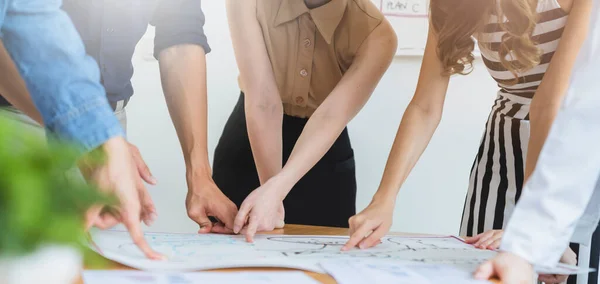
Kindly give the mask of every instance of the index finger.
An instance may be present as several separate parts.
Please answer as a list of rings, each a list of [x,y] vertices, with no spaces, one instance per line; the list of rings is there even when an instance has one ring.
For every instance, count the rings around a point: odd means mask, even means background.
[[[258,227],[258,223],[257,219],[255,215],[251,215],[253,216],[250,216],[247,228],[245,233],[247,242],[248,242],[252,243]]]
[[[243,202],[237,215],[235,218],[234,223],[233,229],[234,233],[238,234],[244,226],[248,217],[248,215],[250,211],[250,207],[244,202]]]
[[[469,244],[473,244],[480,240],[487,232],[473,236],[469,237],[467,237],[464,239],[465,243]]]
[[[356,246],[359,242],[365,238],[370,229],[363,223],[352,235],[346,244],[342,247],[342,251],[345,251]]]
[[[152,250],[147,242],[144,237],[139,220],[134,220],[137,218],[132,218],[129,216],[124,220],[124,224],[129,232],[132,239],[135,245],[149,258],[155,260],[166,260],[166,257]]]
[[[382,237],[385,235],[386,231],[381,225],[380,227],[376,229],[376,230],[363,240],[359,243],[359,248],[364,249],[372,247],[380,243]]]

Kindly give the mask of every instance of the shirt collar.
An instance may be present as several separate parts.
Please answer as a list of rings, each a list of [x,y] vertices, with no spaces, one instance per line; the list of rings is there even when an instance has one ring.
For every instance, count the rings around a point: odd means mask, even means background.
[[[293,20],[294,20],[305,13],[309,13],[311,16],[317,28],[328,44],[331,44],[334,33],[342,19],[346,10],[347,0],[333,0],[323,6],[313,9],[308,9],[303,0],[281,0],[279,9],[275,18],[275,27]]]

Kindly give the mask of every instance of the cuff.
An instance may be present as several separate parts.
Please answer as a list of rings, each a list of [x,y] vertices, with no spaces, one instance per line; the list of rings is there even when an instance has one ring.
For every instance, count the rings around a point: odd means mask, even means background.
[[[197,33],[191,32],[189,33],[178,34],[167,36],[163,36],[160,40],[157,36],[155,39],[154,58],[158,60],[160,53],[164,50],[174,46],[186,44],[190,44],[197,45],[201,46],[204,50],[205,54],[208,54],[211,50],[206,37],[203,33]]]
[[[73,108],[65,114],[54,119],[46,125],[49,131],[57,135],[59,139],[74,143],[80,148],[81,152],[88,152],[98,147],[103,144],[108,140],[115,137],[125,137],[125,133],[111,109],[109,108],[105,98],[101,98],[78,108]]]

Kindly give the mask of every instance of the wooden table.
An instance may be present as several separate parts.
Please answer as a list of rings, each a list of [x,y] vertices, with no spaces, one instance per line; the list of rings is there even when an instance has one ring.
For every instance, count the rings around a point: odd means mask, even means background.
[[[348,235],[348,229],[312,226],[294,225],[287,225],[284,229],[275,230],[265,234],[274,234],[297,235]],[[312,272],[305,272],[307,275],[324,284],[335,284],[336,282],[331,276]],[[255,269],[227,269],[213,270],[222,272],[225,271],[229,272],[250,271],[288,271],[292,269],[286,269],[274,268],[270,269],[266,268],[257,268]],[[133,269],[111,261],[108,269],[121,270],[129,270]],[[83,284],[83,282],[80,278],[75,284]],[[412,235],[410,234],[404,234],[392,233],[399,235]]]

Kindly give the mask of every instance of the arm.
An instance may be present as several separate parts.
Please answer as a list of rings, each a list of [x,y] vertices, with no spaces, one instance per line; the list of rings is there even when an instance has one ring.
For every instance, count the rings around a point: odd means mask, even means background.
[[[25,4],[26,1],[13,1],[8,10],[2,30],[4,44],[26,84],[27,89],[47,128],[63,138],[80,144],[86,152],[101,145],[110,138],[125,135],[108,104],[103,88],[99,83],[99,73],[95,62],[86,53],[77,33],[66,14],[59,10],[60,3],[50,2],[46,5],[36,4]],[[21,97],[26,94],[13,94]],[[60,33],[55,32],[60,29]]]
[[[384,199],[395,200],[400,188],[426,148],[441,120],[445,98],[449,82],[449,76],[443,74],[443,66],[436,54],[437,38],[432,27],[430,27],[424,57],[416,90],[413,98],[406,109],[401,122],[386,165],[381,183],[374,199]]]
[[[391,63],[397,47],[397,38],[391,26],[387,21],[383,21],[368,37],[359,49],[351,66],[331,93],[317,109],[310,118],[295,145],[285,166],[275,179],[279,189],[277,193],[282,200],[296,183],[324,156],[349,122],[356,115],[369,99],[376,86]]]
[[[245,95],[245,108],[248,132],[250,142],[260,181],[262,185],[282,169],[282,131],[283,107],[279,92],[264,42],[263,35],[256,17],[256,0],[235,1],[227,0],[227,7],[228,16],[233,45]]]
[[[152,250],[144,239],[140,225],[141,203],[134,172],[135,167],[131,160],[128,146],[123,137],[124,133],[108,104],[103,87],[99,84],[99,72],[96,64],[85,52],[83,44],[68,17],[60,8],[61,1],[31,0],[13,0],[8,4],[6,17],[2,26],[3,41],[28,89],[37,109],[41,114],[46,127],[63,139],[77,143],[86,152],[97,149],[104,151],[106,157],[104,164],[93,166],[90,172],[92,179],[99,187],[117,195],[120,201],[120,219],[128,229],[134,242],[148,257],[157,259],[162,257]]]
[[[3,75],[0,79],[0,92],[15,108],[19,109],[39,123],[43,125],[40,113],[37,110],[26,88],[25,83],[19,74],[13,61],[1,42],[0,43],[0,70],[3,70]]]
[[[449,81],[449,76],[443,74],[443,66],[437,56],[437,36],[430,25],[428,38],[417,87],[413,98],[405,111],[389,156],[379,188],[369,206],[362,212],[350,219],[350,230],[351,238],[343,249],[349,249],[359,244],[360,247],[370,247],[376,245],[381,236],[385,235],[391,226],[396,197],[402,185],[410,172],[426,148],[441,119],[445,97]],[[370,231],[374,231],[369,238],[363,239]]]
[[[590,13],[592,4],[592,0],[574,0],[569,17],[558,47],[539,87],[535,94],[530,106],[530,137],[526,159],[525,180],[530,176],[534,169],[540,152],[551,126],[563,100],[569,84],[570,78],[577,55],[584,41],[587,34]]]
[[[193,45],[179,45],[168,48],[160,53],[159,60],[163,90],[169,111],[178,135],[183,152],[188,174],[199,175],[210,177],[211,170],[208,158],[207,141],[207,99],[206,76],[206,64],[204,51],[201,47]]]
[[[209,212],[222,222],[219,227],[233,229],[233,221],[237,212],[236,206],[221,192],[212,179],[207,147],[207,100],[206,55],[210,50],[203,28],[205,18],[201,8],[201,0],[170,0],[160,2],[152,23],[156,25],[155,48],[155,55],[159,61],[163,89],[168,108],[180,142],[186,166],[186,175],[188,186],[188,194],[186,200],[186,205],[189,217],[200,225],[200,232],[210,232],[213,228],[213,223],[208,219]]]
[[[515,265],[503,265],[503,259],[523,259],[532,264],[550,267],[554,266],[567,245],[586,207],[596,209],[595,220],[588,220],[587,238],[588,242],[598,222],[598,198],[592,203],[592,196],[600,193],[600,146],[597,142],[600,138],[600,128],[597,123],[600,119],[600,100],[597,96],[600,86],[597,76],[600,64],[600,30],[594,27],[600,26],[600,2],[596,1],[593,14],[588,37],[576,62],[564,104],[558,113],[541,152],[537,166],[525,186],[522,195],[506,228],[501,247],[504,253],[481,267],[476,275],[479,278],[488,278],[495,274],[503,279],[520,274]]]

